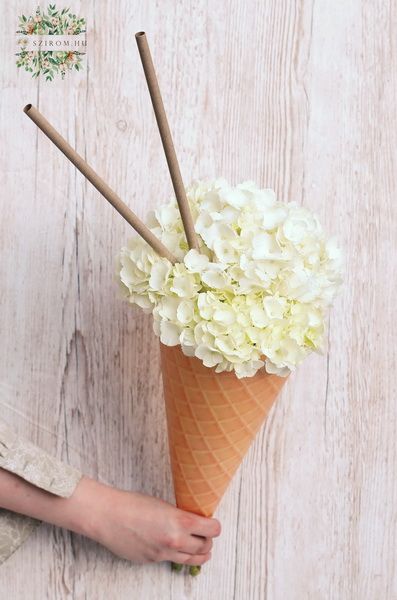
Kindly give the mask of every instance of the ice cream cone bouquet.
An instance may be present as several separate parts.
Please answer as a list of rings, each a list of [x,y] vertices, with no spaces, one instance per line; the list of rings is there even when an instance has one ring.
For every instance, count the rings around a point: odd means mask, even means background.
[[[139,233],[127,241],[116,258],[116,276],[122,298],[153,315],[154,332],[159,338],[170,456],[177,507],[206,516],[212,516],[290,373],[311,353],[323,350],[328,309],[340,287],[342,276],[342,255],[334,239],[326,236],[316,216],[310,211],[293,202],[280,202],[272,190],[248,181],[233,185],[221,178],[192,182],[187,188],[183,184],[154,69],[145,35],[141,31],[136,38],[175,193],[167,202],[154,208],[143,223],[69,145],[35,108],[29,105],[23,109],[45,133]],[[190,572],[195,575],[199,569],[190,567]]]
[[[117,273],[122,295],[130,302],[153,314],[154,331],[159,338],[172,472],[177,506],[205,516],[212,516],[288,376],[312,351],[322,351],[327,310],[339,287],[341,276],[340,252],[332,239],[326,239],[317,218],[309,211],[293,203],[285,204],[277,201],[273,192],[248,182],[233,187],[223,180],[194,183],[186,190],[199,241],[199,249],[189,250],[175,199],[153,211],[147,222],[151,230],[179,258],[175,264],[159,256],[138,237],[132,238],[119,252]]]

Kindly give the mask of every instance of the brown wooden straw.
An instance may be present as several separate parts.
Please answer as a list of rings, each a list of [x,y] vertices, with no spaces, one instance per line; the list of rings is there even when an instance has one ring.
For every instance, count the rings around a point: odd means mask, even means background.
[[[167,119],[153,63],[145,32],[138,32],[135,36],[147,83],[154,111],[174,189],[180,212],[189,248],[199,249],[198,240],[194,228],[194,224],[181,175],[170,130]]]
[[[24,111],[30,118],[57,147],[91,183],[113,206],[124,218],[159,255],[168,259],[173,263],[178,261],[172,254],[152,232],[147,227],[129,208],[120,198],[104,181],[68,143],[35,107],[29,104],[24,107]]]

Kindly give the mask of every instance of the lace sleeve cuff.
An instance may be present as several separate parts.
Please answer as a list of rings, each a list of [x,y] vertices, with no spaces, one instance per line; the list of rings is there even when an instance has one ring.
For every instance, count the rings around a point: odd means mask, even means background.
[[[0,467],[14,473],[32,484],[56,495],[65,497],[69,497],[73,492],[78,482],[82,476],[82,473],[76,469],[54,457],[30,442],[21,438],[4,423],[0,421]]]

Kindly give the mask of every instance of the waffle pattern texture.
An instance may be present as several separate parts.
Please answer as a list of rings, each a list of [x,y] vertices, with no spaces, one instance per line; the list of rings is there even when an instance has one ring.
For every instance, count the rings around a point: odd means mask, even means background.
[[[214,369],[206,368],[198,358],[185,356],[179,346],[166,346],[160,343],[162,370],[172,473],[177,507],[206,516],[212,516],[234,474],[237,470],[287,378],[269,374],[263,369],[254,376],[238,379],[233,372],[216,373]]]

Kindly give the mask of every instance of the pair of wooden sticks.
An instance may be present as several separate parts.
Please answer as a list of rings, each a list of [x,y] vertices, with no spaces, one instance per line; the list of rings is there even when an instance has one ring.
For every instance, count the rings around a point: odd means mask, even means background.
[[[188,244],[190,249],[194,248],[198,250],[199,246],[189,205],[186,195],[161,95],[148,43],[144,32],[138,32],[135,36],[160,134],[183,224]],[[168,259],[173,263],[177,262],[176,258],[130,209],[121,199],[70,145],[32,104],[27,104],[23,110],[42,131],[112,205],[141,236],[159,255]]]

